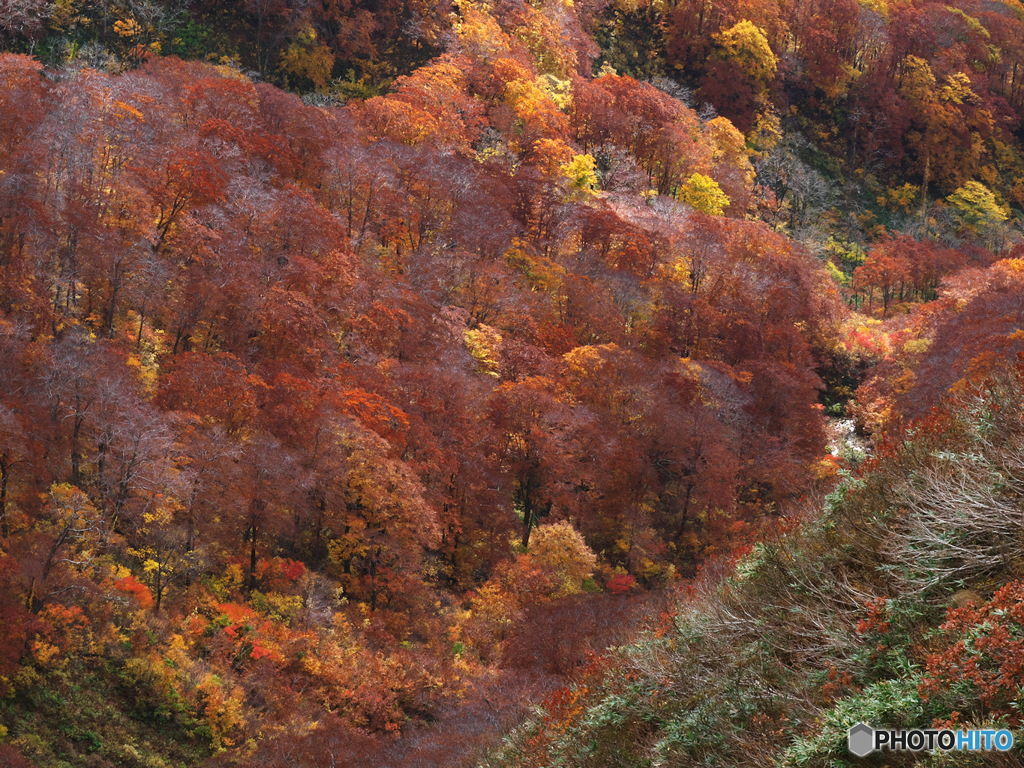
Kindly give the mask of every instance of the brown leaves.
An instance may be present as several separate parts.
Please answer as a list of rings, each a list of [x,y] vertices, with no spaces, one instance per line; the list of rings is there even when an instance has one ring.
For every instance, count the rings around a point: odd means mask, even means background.
[[[225,428],[229,434],[236,434],[248,428],[253,422],[256,414],[257,392],[265,386],[259,378],[249,374],[234,355],[227,353],[212,356],[199,352],[190,352],[170,358],[165,364],[156,399],[157,404],[167,409],[193,413]]]

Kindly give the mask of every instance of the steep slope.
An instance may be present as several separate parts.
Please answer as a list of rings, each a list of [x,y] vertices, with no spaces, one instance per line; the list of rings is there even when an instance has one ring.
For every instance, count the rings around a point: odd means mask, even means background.
[[[848,414],[879,439],[950,392],[968,394],[1022,347],[1018,209],[1022,201],[1020,4],[682,3],[521,2],[172,3],[23,0],[0,13],[0,108],[0,738],[0,760],[41,766],[318,763],[409,759],[396,735],[482,705],[503,724],[553,681],[584,675],[589,690],[556,694],[553,721],[565,721],[603,686],[625,697],[635,683],[586,653],[623,640],[615,617],[636,615],[639,592],[669,587],[767,536],[723,592],[634,654],[642,668],[689,670],[716,699],[685,723],[662,711],[666,733],[608,703],[593,761],[638,760],[655,748],[709,750],[700,728],[719,727],[730,761],[755,748],[749,734],[791,729],[795,756],[827,752],[804,729],[832,697],[860,688],[947,696],[940,668],[917,681],[885,654],[871,661],[849,629],[876,597],[863,629],[920,633],[938,618],[944,581],[911,600],[889,571],[909,558],[882,545],[870,507],[889,486],[847,481],[850,499],[799,531],[789,521],[845,464],[825,451],[825,415]],[[670,690],[636,688],[671,702],[699,690],[666,672]],[[980,428],[967,425],[936,453],[967,451]],[[807,690],[808,668],[821,673],[828,692],[787,699]],[[431,748],[453,760],[465,746],[453,737]],[[893,464],[891,486],[927,468]],[[768,659],[755,637],[763,625],[777,638]],[[847,527],[875,532],[860,549]],[[926,527],[910,545],[937,548]]]
[[[821,506],[809,505],[806,518],[777,530],[729,566],[724,578],[713,572],[694,584],[650,635],[622,649],[574,687],[559,692],[486,763],[491,766],[763,765],[849,765],[846,730],[857,722],[898,728],[987,727],[1014,729],[1017,745],[1007,753],[882,753],[867,758],[864,764],[1015,765],[1020,763],[1021,634],[1024,629],[1024,591],[1019,524],[1024,486],[1024,408],[1024,358],[1019,357],[1007,370],[983,386],[963,391],[882,444],[860,473],[843,479]]]
[[[733,548],[814,483],[825,440],[815,367],[834,352],[833,330],[842,311],[828,275],[812,255],[761,224],[723,215],[751,189],[749,156],[738,133],[724,118],[705,119],[654,87],[615,75],[569,82],[540,73],[524,43],[499,31],[478,51],[490,22],[484,13],[462,28],[460,47],[396,83],[394,93],[341,109],[314,107],[230,68],[159,57],[118,76],[74,69],[49,71],[27,56],[3,56],[0,292],[0,529],[4,581],[3,723],[11,745],[38,764],[245,758],[263,742],[287,745],[320,728],[360,728],[372,742],[458,705],[477,678],[485,685],[545,604],[586,592],[623,592],[670,583],[710,553]]]

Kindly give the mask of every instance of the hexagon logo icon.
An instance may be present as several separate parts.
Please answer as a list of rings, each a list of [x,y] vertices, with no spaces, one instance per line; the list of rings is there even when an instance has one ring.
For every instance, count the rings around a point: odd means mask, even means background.
[[[849,752],[856,756],[861,757],[865,756],[874,751],[873,739],[874,729],[865,723],[860,722],[850,728],[848,732],[848,746]]]

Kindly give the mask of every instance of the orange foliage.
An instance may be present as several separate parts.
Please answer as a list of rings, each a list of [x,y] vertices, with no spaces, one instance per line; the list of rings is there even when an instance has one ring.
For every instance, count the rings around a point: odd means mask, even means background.
[[[988,603],[949,609],[947,620],[940,628],[946,632],[947,647],[943,651],[928,655],[926,672],[919,687],[923,699],[942,698],[954,686],[969,686],[990,716],[1006,717],[1012,726],[1019,725],[1021,716],[1016,704],[1020,679],[1024,672],[1024,640],[1020,639],[1024,625],[1024,583],[1014,582],[1001,587]]]
[[[130,597],[142,610],[148,610],[152,608],[154,604],[152,593],[149,588],[130,575],[121,578],[114,582],[114,589]]]

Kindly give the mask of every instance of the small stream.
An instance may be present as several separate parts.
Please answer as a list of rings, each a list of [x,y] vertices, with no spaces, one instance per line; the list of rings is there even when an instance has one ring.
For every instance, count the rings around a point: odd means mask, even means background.
[[[858,464],[870,455],[871,451],[870,440],[858,434],[854,420],[849,418],[838,418],[830,417],[827,424],[829,453],[846,461],[851,464]]]

